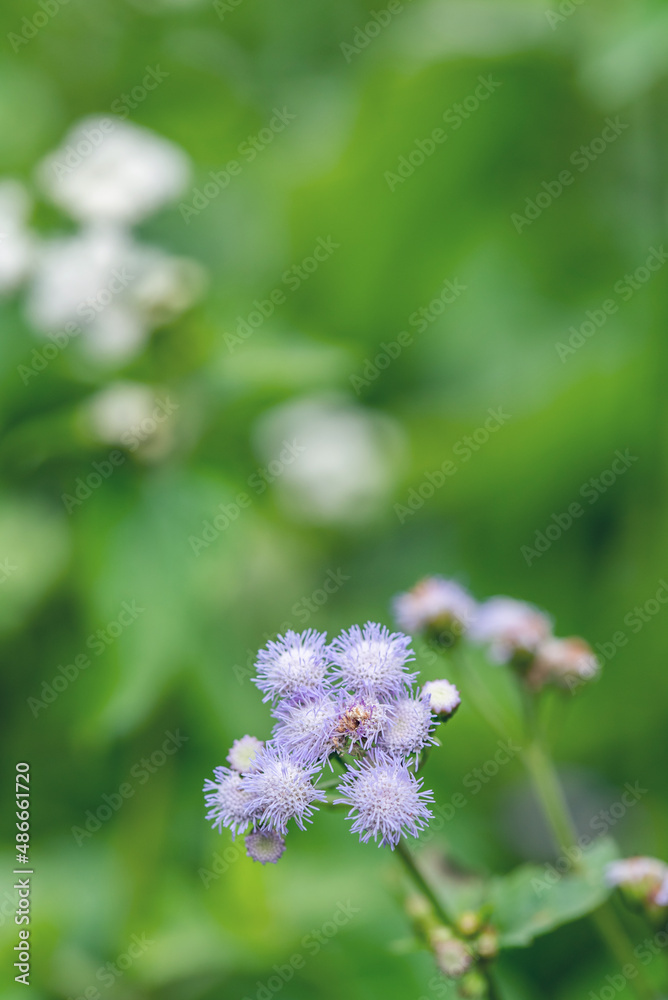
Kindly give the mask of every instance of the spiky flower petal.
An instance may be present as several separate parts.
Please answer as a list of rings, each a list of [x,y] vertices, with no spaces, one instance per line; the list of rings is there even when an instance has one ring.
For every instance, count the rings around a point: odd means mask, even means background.
[[[305,822],[311,822],[315,801],[326,801],[326,793],[314,787],[311,780],[313,775],[321,769],[316,765],[300,766],[285,751],[269,744],[256,756],[253,770],[242,777],[244,791],[248,796],[249,807],[263,829],[285,834],[289,820],[294,819],[297,826],[303,830]]]
[[[224,766],[214,768],[215,781],[206,778],[204,785],[205,800],[208,810],[206,817],[221,834],[223,825],[231,830],[232,837],[247,830],[254,815],[249,796],[243,785],[243,778],[239,772]]]
[[[361,842],[367,842],[372,838],[382,846],[387,845],[394,849],[402,836],[410,835],[417,837],[433,815],[425,803],[433,801],[433,793],[422,789],[422,779],[417,779],[404,764],[398,761],[384,761],[370,762],[365,760],[348,770],[337,789],[341,797],[334,801],[351,806],[347,819],[352,819],[351,832],[358,833]]]
[[[431,734],[435,726],[431,711],[428,697],[413,697],[405,694],[394,702],[392,717],[384,729],[378,744],[379,748],[394,757],[401,758],[416,754],[428,746],[436,742]]]
[[[284,751],[300,764],[309,764],[322,763],[333,750],[332,732],[337,716],[337,704],[325,694],[311,693],[296,696],[279,704],[273,714],[280,720],[274,729],[274,744]]]
[[[321,690],[327,686],[327,672],[326,635],[310,629],[299,634],[289,629],[285,635],[268,642],[266,648],[259,651],[256,666],[258,676],[252,680],[264,694],[263,701],[289,697],[297,693]]]
[[[336,668],[334,674],[342,687],[354,694],[382,700],[397,695],[415,680],[417,673],[409,673],[406,668],[407,662],[415,657],[409,647],[411,639],[402,633],[390,633],[387,628],[376,623],[367,622],[362,629],[356,625],[341,633],[330,645],[330,657]]]

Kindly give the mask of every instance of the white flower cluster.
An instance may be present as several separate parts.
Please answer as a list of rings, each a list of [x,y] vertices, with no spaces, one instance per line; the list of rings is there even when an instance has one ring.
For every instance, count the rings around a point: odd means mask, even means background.
[[[170,321],[196,301],[204,285],[204,270],[191,259],[177,257],[137,241],[130,228],[175,198],[187,184],[190,170],[187,157],[177,146],[142,127],[109,117],[89,117],[76,124],[64,139],[61,147],[48,155],[36,169],[36,180],[42,194],[80,225],[74,234],[44,238],[29,229],[30,194],[20,183],[10,180],[0,182],[0,294],[9,293],[26,284],[25,313],[31,325],[42,335],[74,337],[80,333],[88,356],[100,362],[120,364],[138,352],[153,329]]]

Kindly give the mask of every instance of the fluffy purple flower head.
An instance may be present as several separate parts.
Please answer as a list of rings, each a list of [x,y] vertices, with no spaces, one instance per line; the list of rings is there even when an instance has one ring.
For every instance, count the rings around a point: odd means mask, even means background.
[[[299,634],[289,629],[284,636],[268,642],[266,648],[260,650],[255,664],[258,676],[252,680],[264,694],[263,701],[289,697],[300,692],[317,691],[329,686],[326,675],[328,666],[326,642],[326,635],[310,629]]]
[[[470,637],[473,641],[489,644],[492,659],[498,663],[507,663],[515,657],[533,653],[541,643],[551,635],[551,622],[548,616],[530,604],[507,597],[499,596],[490,599],[480,606],[469,630]]]
[[[315,692],[296,695],[290,699],[279,703],[273,713],[279,721],[274,730],[274,742],[277,747],[284,751],[300,764],[308,764],[323,763],[327,756],[334,751],[332,732],[338,715],[336,703],[325,694]]]
[[[409,647],[410,638],[402,633],[390,633],[387,628],[376,623],[367,622],[362,629],[356,625],[341,633],[330,645],[330,657],[337,668],[334,672],[342,687],[356,695],[383,700],[397,695],[405,688],[411,685],[417,676],[417,672],[409,673],[406,669],[406,663],[415,658]]]
[[[366,760],[347,770],[338,788],[341,798],[334,801],[351,806],[347,819],[353,819],[350,832],[359,834],[360,842],[367,842],[372,838],[376,841],[380,839],[379,846],[389,845],[394,850],[402,836],[410,835],[417,837],[433,815],[425,803],[433,801],[433,792],[422,790],[422,779],[417,779],[404,764],[398,761],[384,761],[370,762]]]
[[[457,687],[445,679],[431,680],[424,684],[422,690],[422,696],[428,698],[431,712],[443,719],[451,717],[459,706],[462,701]]]
[[[417,763],[417,756],[422,749],[436,742],[431,735],[436,723],[433,718],[428,697],[404,695],[396,700],[393,705],[393,714],[384,730],[378,745],[379,749],[395,758],[402,758],[415,754]]]
[[[243,772],[250,770],[254,759],[259,750],[264,746],[264,743],[253,736],[249,735],[245,735],[239,739],[235,740],[227,756],[227,760],[234,771]]]
[[[469,593],[455,581],[446,579],[440,576],[432,576],[422,580],[410,590],[394,598],[393,607],[395,618],[400,628],[408,632],[414,633],[429,628],[448,628],[463,633],[475,614],[476,603]]]
[[[246,832],[255,814],[250,804],[250,798],[244,786],[241,773],[223,766],[214,768],[215,781],[206,778],[204,785],[205,801],[208,810],[206,817],[221,834],[223,826],[230,829],[233,839],[236,834]]]
[[[247,856],[262,864],[271,863],[277,863],[285,850],[285,842],[282,836],[275,832],[254,831],[246,836],[245,841]]]
[[[326,800],[326,793],[314,787],[310,778],[321,769],[316,765],[301,766],[284,750],[268,744],[255,758],[253,770],[242,777],[243,787],[248,797],[248,806],[264,830],[274,831],[282,835],[286,834],[288,821],[293,818],[300,829],[304,829],[304,822],[312,822],[313,802]]]

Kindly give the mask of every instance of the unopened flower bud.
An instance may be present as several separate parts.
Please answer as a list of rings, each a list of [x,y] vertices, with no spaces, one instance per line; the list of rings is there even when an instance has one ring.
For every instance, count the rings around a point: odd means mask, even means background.
[[[479,1000],[488,996],[488,991],[487,984],[483,975],[476,970],[470,970],[462,979],[458,988],[458,992],[461,997],[468,998],[474,998],[474,1000]]]
[[[428,900],[422,895],[415,894],[408,897],[405,902],[405,908],[408,915],[414,922],[423,922],[431,917],[433,912],[432,907]]]
[[[487,960],[495,958],[497,956],[499,949],[498,935],[495,929],[491,927],[486,927],[478,937],[475,943],[476,948],[480,957]]]
[[[481,927],[481,920],[479,914],[474,911],[464,911],[459,917],[457,921],[457,927],[459,931],[467,937],[475,935]]]
[[[422,691],[422,697],[429,697],[429,705],[431,712],[443,719],[450,718],[461,704],[461,698],[459,692],[455,685],[444,679],[425,682]]]

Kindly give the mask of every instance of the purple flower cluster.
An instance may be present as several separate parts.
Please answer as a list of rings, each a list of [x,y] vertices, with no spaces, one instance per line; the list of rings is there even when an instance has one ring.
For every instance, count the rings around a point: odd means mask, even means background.
[[[246,834],[247,855],[263,864],[278,861],[285,847],[284,838],[291,820],[303,831],[321,802],[348,804],[352,830],[364,843],[371,839],[394,849],[403,835],[417,836],[432,816],[427,804],[434,799],[416,776],[421,754],[435,742],[434,727],[452,715],[460,703],[457,689],[446,680],[428,683],[421,691],[414,688],[418,673],[407,666],[414,659],[408,636],[369,621],[363,627],[353,626],[327,645],[326,636],[310,629],[300,634],[290,631],[267,644],[258,654],[254,682],[271,706],[275,723],[271,739],[265,743],[249,735],[235,741],[227,757],[230,766],[215,767],[213,780],[204,784],[207,817],[220,832],[224,826],[233,834]],[[316,783],[321,775],[330,776],[327,786],[337,785],[333,799]],[[330,777],[335,769],[340,773],[340,779]]]

